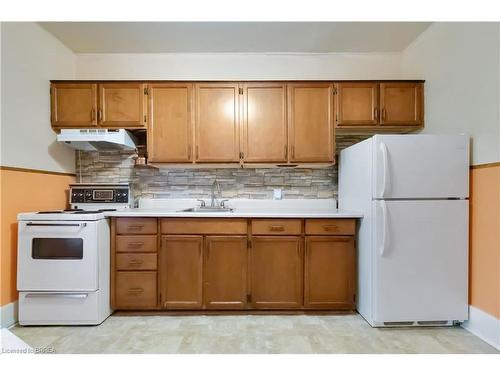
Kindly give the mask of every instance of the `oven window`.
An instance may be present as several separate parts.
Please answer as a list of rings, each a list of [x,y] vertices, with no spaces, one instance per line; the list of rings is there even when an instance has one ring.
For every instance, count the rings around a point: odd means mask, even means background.
[[[83,259],[83,238],[32,238],[32,259],[59,259],[63,260],[74,259]]]

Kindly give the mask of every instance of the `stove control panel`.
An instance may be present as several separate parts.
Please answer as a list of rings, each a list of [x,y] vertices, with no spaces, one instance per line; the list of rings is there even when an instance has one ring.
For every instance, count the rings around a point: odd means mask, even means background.
[[[87,203],[101,203],[112,204],[114,203],[125,204],[129,203],[130,195],[130,188],[125,185],[119,185],[115,186],[111,185],[101,186],[94,186],[70,185],[70,204]]]

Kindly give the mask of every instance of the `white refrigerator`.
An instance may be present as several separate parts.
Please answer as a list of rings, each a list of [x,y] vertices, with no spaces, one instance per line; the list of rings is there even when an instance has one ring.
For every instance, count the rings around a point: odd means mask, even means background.
[[[448,325],[468,319],[468,273],[469,139],[468,135],[377,135],[341,151],[339,166],[339,209],[364,212],[358,228],[358,280],[357,311],[373,326]]]

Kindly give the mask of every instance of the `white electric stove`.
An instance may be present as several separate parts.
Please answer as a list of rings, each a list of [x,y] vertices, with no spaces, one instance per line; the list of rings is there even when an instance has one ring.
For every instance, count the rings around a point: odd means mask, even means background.
[[[70,184],[70,210],[43,211],[19,214],[17,287],[19,291],[19,324],[24,325],[96,325],[105,320],[112,312],[110,305],[110,229],[109,220],[104,216],[106,211],[130,208],[131,204],[130,187],[126,184]]]

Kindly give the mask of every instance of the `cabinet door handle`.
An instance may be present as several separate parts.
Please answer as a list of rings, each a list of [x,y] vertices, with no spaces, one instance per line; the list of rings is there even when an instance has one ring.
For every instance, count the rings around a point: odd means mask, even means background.
[[[199,147],[200,146],[196,145],[196,150],[195,152],[196,154],[195,157],[197,161],[199,158]]]
[[[377,107],[375,107],[374,110],[374,120],[377,121],[378,119],[378,117],[379,111]]]
[[[192,154],[191,156],[192,152],[192,148],[191,145],[188,145],[188,160],[191,160]]]
[[[291,147],[291,157],[294,158],[295,158],[295,149],[293,145]]]
[[[103,119],[103,113],[102,109],[99,109],[97,112],[97,114],[98,122],[101,123]]]
[[[91,112],[91,120],[92,122],[95,121],[96,112],[94,107],[93,109],[92,107]]]
[[[386,110],[384,107],[381,111],[382,122],[383,121],[387,120],[386,119]]]
[[[285,161],[288,157],[288,148],[286,144],[284,147],[284,154],[285,156],[284,155]]]
[[[285,230],[283,229],[285,229],[283,225],[271,225],[269,228],[270,231],[278,231],[280,232]]]

